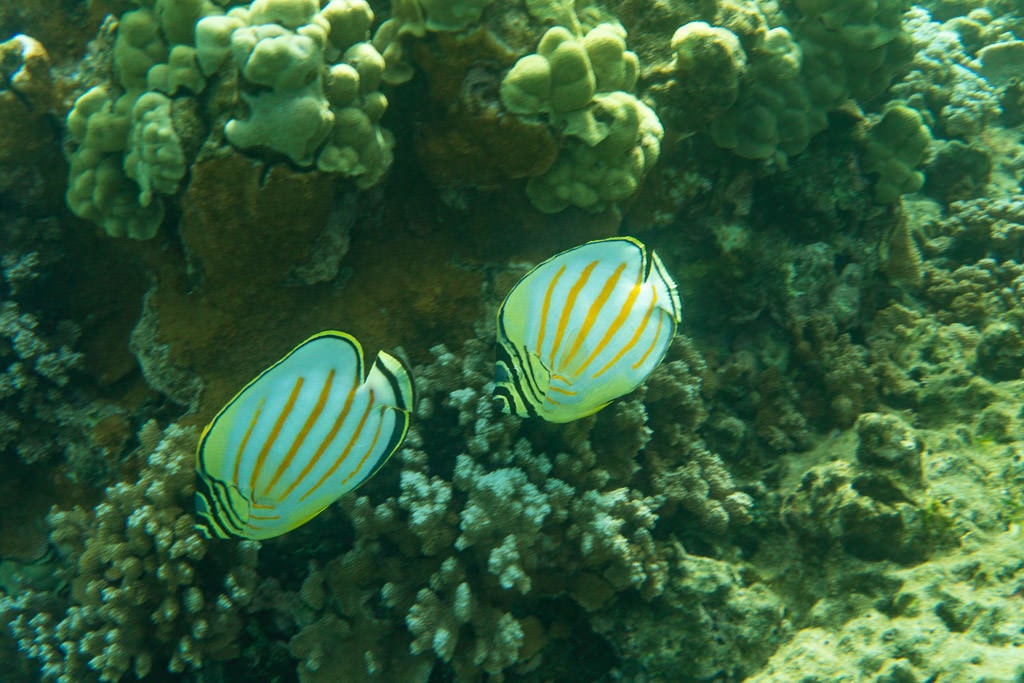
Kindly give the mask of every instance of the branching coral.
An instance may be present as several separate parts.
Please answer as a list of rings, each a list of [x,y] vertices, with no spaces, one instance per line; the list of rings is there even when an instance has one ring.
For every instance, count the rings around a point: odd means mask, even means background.
[[[723,461],[704,447],[686,449],[705,416],[694,372],[702,362],[689,346],[680,345],[680,356],[652,375],[647,388],[650,416],[641,398],[622,400],[596,417],[567,426],[565,433],[524,429],[520,419],[494,414],[494,405],[486,398],[491,361],[482,344],[473,339],[459,356],[440,346],[432,350],[435,361],[417,369],[420,420],[400,458],[399,495],[373,504],[373,492],[342,501],[355,528],[355,546],[306,578],[337,573],[338,580],[326,579],[326,598],[299,602],[282,592],[273,607],[303,629],[292,641],[292,653],[304,660],[298,671],[304,680],[323,680],[316,671],[332,671],[337,660],[318,643],[330,628],[353,647],[365,647],[366,681],[393,671],[416,671],[417,681],[435,666],[449,666],[460,680],[471,680],[480,670],[493,674],[531,670],[556,654],[546,646],[559,637],[555,619],[541,607],[543,600],[571,598],[577,609],[600,613],[616,593],[641,597],[641,606],[658,599],[666,590],[678,547],[660,538],[656,528],[662,511],[676,509],[675,502],[694,515],[689,523],[718,535],[749,520],[750,498],[737,490]],[[387,546],[401,548],[400,556],[375,559]],[[665,428],[652,431],[647,421],[654,419]],[[639,462],[654,468],[648,480]],[[357,634],[368,631],[376,635],[366,642]],[[686,469],[686,475],[672,474],[671,467]],[[375,571],[360,573],[371,562]],[[696,467],[682,464],[692,457]]]
[[[252,600],[255,581],[256,545],[240,544],[233,553],[233,567],[224,574],[222,585],[210,585],[199,575],[208,546],[193,527],[193,517],[185,510],[191,503],[194,473],[191,464],[196,435],[194,430],[172,425],[163,433],[151,422],[140,433],[141,449],[152,448],[138,477],[130,482],[120,482],[106,489],[103,500],[93,509],[56,509],[50,514],[51,539],[61,558],[70,591],[58,597],[31,592],[3,598],[3,609],[22,650],[39,661],[44,677],[64,683],[93,680],[117,681],[130,672],[142,678],[157,666],[172,672],[201,669],[205,661],[238,656],[242,609]]]
[[[908,24],[916,49],[910,72],[893,86],[893,94],[922,112],[940,137],[959,137],[976,135],[990,122],[997,118],[1001,112],[998,100],[992,86],[977,73],[977,67],[963,46],[960,35],[953,27],[934,22],[925,10],[918,8],[912,12]]]
[[[59,455],[70,478],[96,483],[108,474],[110,451],[91,437],[93,428],[105,418],[119,419],[120,411],[112,405],[89,401],[75,386],[73,380],[79,379],[83,356],[75,348],[80,329],[71,321],[53,321],[25,308],[19,289],[42,274],[39,252],[17,253],[13,251],[4,255],[1,261],[3,280],[0,284],[0,452],[16,453],[22,461],[29,464],[52,461]]]

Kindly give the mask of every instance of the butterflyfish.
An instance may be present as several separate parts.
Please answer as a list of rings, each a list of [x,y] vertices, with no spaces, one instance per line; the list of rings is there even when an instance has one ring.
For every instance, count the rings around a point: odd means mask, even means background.
[[[633,237],[620,237],[589,242],[555,255],[529,271],[510,291],[497,311],[497,357],[494,394],[508,412],[522,416],[539,416],[554,423],[564,423],[590,415],[637,387],[664,358],[681,318],[681,304],[676,285],[658,256]]]
[[[413,400],[412,377],[401,361],[381,350],[365,378],[362,348],[352,335],[329,330],[310,337],[251,381],[218,412],[200,436],[197,452],[196,526],[206,537],[268,539],[297,528],[323,511],[327,506],[371,477],[400,446],[407,432]]]

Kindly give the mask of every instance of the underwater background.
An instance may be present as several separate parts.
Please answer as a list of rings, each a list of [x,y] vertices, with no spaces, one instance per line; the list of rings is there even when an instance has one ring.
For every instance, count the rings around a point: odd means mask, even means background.
[[[1018,0],[512,0],[224,0],[0,0],[0,615],[0,681],[393,682],[757,682],[988,683],[1024,681],[1024,7]],[[269,541],[205,539],[195,528],[196,445],[203,427],[242,386],[304,339],[326,328],[354,334],[370,356],[386,349],[410,366],[418,398],[405,444],[373,478],[300,528]],[[656,252],[678,284],[683,318],[666,358],[641,387],[593,415],[561,425],[502,414],[493,400],[497,306],[522,275],[557,252],[613,235],[631,235]]]

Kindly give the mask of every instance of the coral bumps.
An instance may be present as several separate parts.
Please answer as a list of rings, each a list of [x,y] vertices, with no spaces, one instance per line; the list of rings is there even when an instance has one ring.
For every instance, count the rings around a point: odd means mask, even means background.
[[[585,36],[577,37],[567,28],[556,26],[546,32],[540,42],[537,53],[525,56],[516,63],[501,83],[501,100],[507,110],[518,115],[546,115],[550,123],[563,129],[566,136],[561,152],[551,168],[527,183],[527,194],[534,206],[542,211],[552,213],[573,205],[590,210],[600,210],[635,193],[645,173],[657,162],[663,130],[657,114],[630,92],[635,86],[639,69],[637,55],[625,49],[625,32],[618,24],[603,23],[590,30]]]
[[[225,17],[210,17],[198,23],[196,31],[200,63],[205,73],[211,75],[224,67],[238,79],[238,93],[248,112],[229,120],[223,129],[229,143],[241,149],[267,149],[284,155],[297,164],[351,177],[360,188],[377,183],[391,164],[392,136],[377,125],[388,104],[380,89],[385,59],[367,40],[374,15],[367,3],[360,0],[334,0],[320,10],[317,1],[257,0],[249,8],[235,8]]]
[[[883,93],[897,72],[911,58],[910,38],[900,25],[904,2],[884,2],[800,0],[785,15],[754,2],[724,2],[704,21],[689,21],[680,27],[670,42],[675,59],[664,82],[654,84],[651,95],[664,104],[662,114],[686,130],[707,127],[715,144],[747,159],[783,158],[804,152],[813,136],[828,127],[826,115],[851,97],[864,103]]]
[[[165,211],[162,195],[174,194],[187,168],[180,141],[171,121],[171,100],[151,90],[147,82],[147,74],[151,68],[168,61],[169,55],[165,35],[183,33],[180,18],[153,8],[144,7],[124,14],[121,19],[112,53],[112,71],[109,82],[91,88],[78,98],[66,120],[72,146],[68,187],[66,197],[69,208],[77,215],[98,224],[110,235],[145,239],[153,236],[163,219]]]
[[[378,182],[391,164],[392,136],[378,125],[388,103],[379,89],[384,68],[383,56],[367,41],[374,14],[364,0],[334,0],[321,9],[315,0],[260,0],[224,13],[209,3],[158,1],[120,16],[108,80],[81,94],[67,118],[72,148],[67,202],[74,214],[98,224],[110,235],[146,239],[154,235],[165,215],[163,198],[175,195],[191,163],[185,150],[200,148],[208,122],[234,147],[349,177],[362,189]],[[215,85],[217,95],[202,103],[195,97]]]

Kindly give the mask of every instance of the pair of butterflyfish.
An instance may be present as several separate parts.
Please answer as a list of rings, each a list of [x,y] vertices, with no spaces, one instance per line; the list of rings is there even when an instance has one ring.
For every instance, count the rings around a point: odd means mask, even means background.
[[[364,378],[363,351],[354,336],[329,330],[310,337],[251,381],[221,409],[201,434],[197,454],[196,526],[206,537],[268,539],[297,528],[373,475],[400,446],[407,432],[414,401],[412,375],[401,361],[382,350]],[[591,242],[556,255],[532,269],[510,291],[497,314],[498,353],[494,395],[512,413],[562,423],[590,415],[638,386],[664,358],[682,313],[675,284],[657,255],[633,238],[614,238]]]

